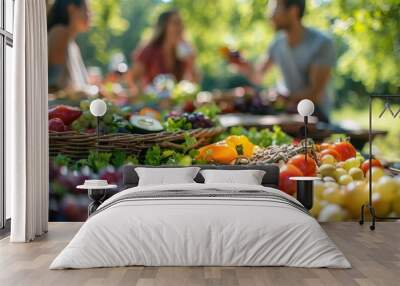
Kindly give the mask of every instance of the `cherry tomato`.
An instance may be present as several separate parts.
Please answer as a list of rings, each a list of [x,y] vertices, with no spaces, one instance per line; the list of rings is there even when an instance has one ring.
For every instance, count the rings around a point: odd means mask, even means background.
[[[283,166],[282,166],[280,170],[279,185],[279,189],[284,192],[290,195],[291,195],[295,194],[297,190],[297,186],[296,181],[294,181],[290,180],[290,177],[295,177],[304,175],[299,168],[291,164],[287,164]]]
[[[298,154],[290,159],[287,164],[291,164],[295,166],[302,172],[304,176],[315,176],[316,174],[317,169],[317,165],[315,161],[312,157],[308,155],[306,161],[305,155],[303,154]]]
[[[336,160],[337,161],[342,161],[342,157],[341,156],[336,150],[332,148],[327,148],[329,149],[326,149],[321,152],[320,151],[320,155],[321,159],[324,155],[332,155]]]
[[[350,158],[356,157],[356,152],[357,152],[353,145],[349,142],[347,141],[343,141],[341,142],[335,143],[333,147],[332,148],[337,151],[340,155],[341,156],[341,160],[344,161]]]
[[[371,159],[373,160],[367,160],[362,163],[361,168],[363,171],[365,175],[368,172],[370,163],[371,161],[372,167],[379,167],[383,168],[383,166],[380,161],[376,159]]]

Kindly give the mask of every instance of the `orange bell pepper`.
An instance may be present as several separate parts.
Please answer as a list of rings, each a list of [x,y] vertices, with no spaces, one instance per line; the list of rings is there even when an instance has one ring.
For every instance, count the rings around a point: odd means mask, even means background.
[[[237,158],[238,154],[235,148],[229,145],[222,141],[213,144],[207,145],[199,149],[199,153],[197,157],[195,158],[198,160],[205,160],[208,162],[213,162],[223,164],[229,164]]]

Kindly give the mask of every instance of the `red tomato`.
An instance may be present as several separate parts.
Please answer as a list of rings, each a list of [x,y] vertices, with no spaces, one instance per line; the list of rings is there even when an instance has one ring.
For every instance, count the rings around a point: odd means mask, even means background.
[[[290,159],[287,164],[291,164],[295,166],[302,172],[304,176],[316,176],[317,166],[316,162],[315,161],[312,157],[308,155],[307,158],[307,162],[304,154],[298,154]]]
[[[337,161],[342,161],[341,155],[334,149],[333,148],[329,148],[327,149],[326,149],[321,152],[320,153],[320,157],[321,159],[324,155],[328,155],[328,154],[333,156]]]
[[[365,175],[368,172],[370,163],[370,160],[367,160],[362,163],[361,168],[363,171]],[[372,167],[379,167],[383,168],[383,166],[380,161],[376,159],[372,159],[371,161]]]
[[[297,192],[297,188],[296,181],[294,181],[290,180],[290,176],[291,177],[303,176],[303,174],[300,170],[300,169],[295,166],[290,164],[285,164],[287,165],[282,166],[280,170],[279,185],[279,189],[284,192],[290,195],[292,195]]]
[[[356,157],[356,152],[357,152],[353,145],[350,142],[346,141],[341,141],[343,142],[336,143],[334,144],[333,149],[337,151],[340,155],[341,156],[341,160],[344,161],[350,158]]]

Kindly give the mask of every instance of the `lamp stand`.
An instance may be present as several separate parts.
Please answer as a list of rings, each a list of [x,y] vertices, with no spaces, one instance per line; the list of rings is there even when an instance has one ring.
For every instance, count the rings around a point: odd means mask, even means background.
[[[305,160],[307,163],[308,147],[308,143],[307,145],[308,137],[307,139],[308,135],[307,131],[308,121],[308,116],[304,116],[304,131],[305,147]]]
[[[97,146],[96,148],[98,154],[99,151],[99,147],[100,131],[100,117],[98,116],[96,116],[96,120],[97,124],[96,128],[97,138]]]

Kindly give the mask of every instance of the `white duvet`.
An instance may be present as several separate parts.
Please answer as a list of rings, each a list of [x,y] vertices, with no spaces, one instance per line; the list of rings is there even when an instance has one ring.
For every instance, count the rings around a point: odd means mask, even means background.
[[[295,199],[275,189],[251,185],[213,184],[184,184],[180,185],[144,186],[128,189],[110,198],[99,207],[103,210],[89,218],[72,240],[51,264],[50,269],[108,267],[135,265],[158,266],[278,266],[350,268],[350,264],[314,218],[290,205],[256,198],[194,198],[156,198],[127,201],[111,204],[120,198],[134,192],[177,190],[196,190],[203,191],[208,189],[219,190],[260,190],[273,194],[277,194],[296,202]]]

